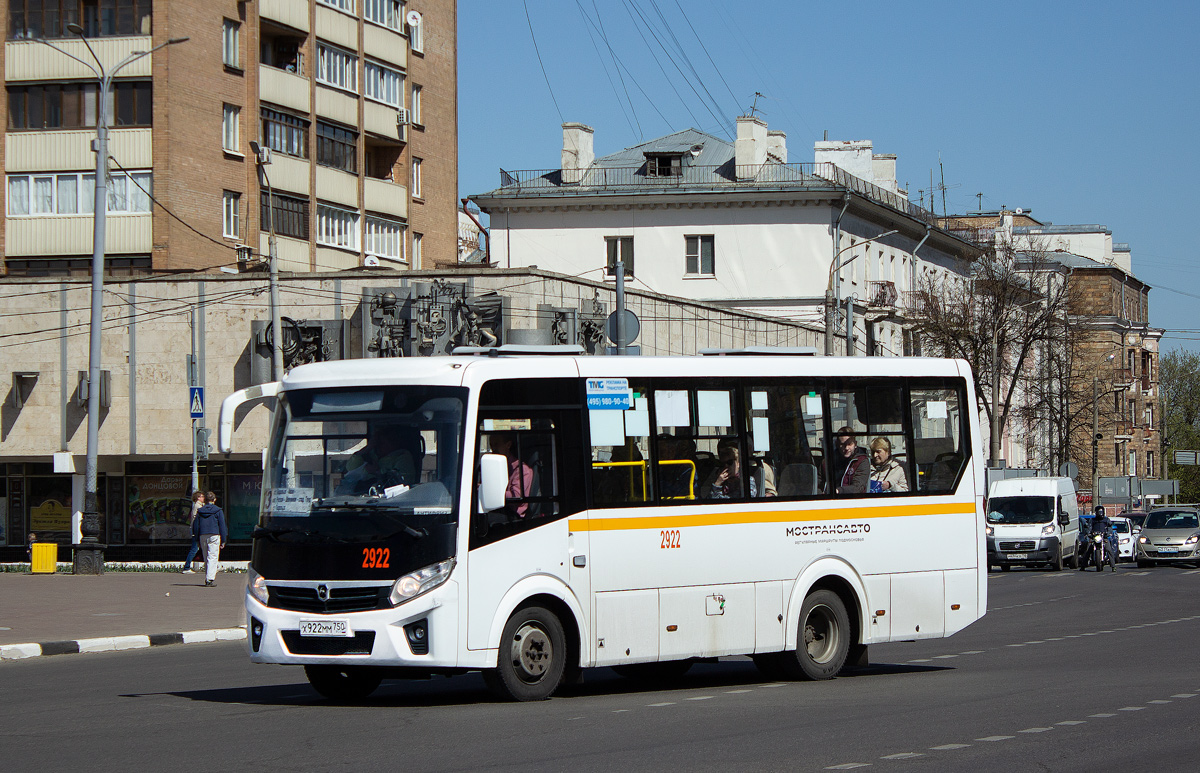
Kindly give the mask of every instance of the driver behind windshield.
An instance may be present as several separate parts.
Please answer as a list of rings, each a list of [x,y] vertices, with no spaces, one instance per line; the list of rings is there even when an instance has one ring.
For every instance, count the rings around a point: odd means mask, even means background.
[[[338,493],[362,493],[363,489],[372,486],[395,486],[403,483],[410,484],[415,480],[415,465],[411,452],[405,448],[404,438],[415,430],[394,425],[378,425],[372,428],[367,444],[353,455],[347,463],[347,473],[338,487]]]

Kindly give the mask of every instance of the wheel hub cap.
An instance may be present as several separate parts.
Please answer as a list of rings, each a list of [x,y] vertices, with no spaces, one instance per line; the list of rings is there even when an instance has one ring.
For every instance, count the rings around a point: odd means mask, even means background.
[[[549,636],[540,628],[531,624],[525,624],[519,628],[514,638],[512,651],[513,663],[524,682],[536,682],[542,678],[553,661],[553,648]]]

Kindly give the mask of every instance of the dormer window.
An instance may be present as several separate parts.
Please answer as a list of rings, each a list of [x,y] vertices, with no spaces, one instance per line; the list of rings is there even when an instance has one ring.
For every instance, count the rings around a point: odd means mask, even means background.
[[[646,177],[679,177],[682,173],[682,154],[648,154],[646,156]]]

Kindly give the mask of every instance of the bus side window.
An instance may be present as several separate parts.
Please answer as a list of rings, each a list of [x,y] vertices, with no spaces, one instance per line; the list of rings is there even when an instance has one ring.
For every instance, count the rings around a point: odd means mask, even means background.
[[[948,388],[922,388],[914,386],[910,391],[914,447],[912,453],[917,473],[916,491],[929,494],[952,493],[966,461],[961,429],[962,420],[959,390]]]
[[[822,446],[823,420],[822,388],[817,384],[748,385],[745,391],[745,407],[751,475],[755,481],[755,495],[759,497],[813,497],[820,493],[822,464],[825,457]]]
[[[648,397],[645,388],[633,387],[633,406],[629,409],[591,409],[587,410],[591,441],[591,482],[593,504],[600,507],[647,502],[652,500],[655,485],[650,472],[650,430]]]

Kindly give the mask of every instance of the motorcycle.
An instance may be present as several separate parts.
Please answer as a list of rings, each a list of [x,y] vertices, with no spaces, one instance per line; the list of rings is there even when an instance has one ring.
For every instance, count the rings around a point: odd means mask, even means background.
[[[1108,534],[1103,532],[1094,532],[1088,535],[1084,543],[1083,553],[1079,558],[1079,569],[1083,569],[1093,564],[1098,572],[1102,571],[1107,564],[1115,572],[1117,560],[1117,551],[1112,544]]]

